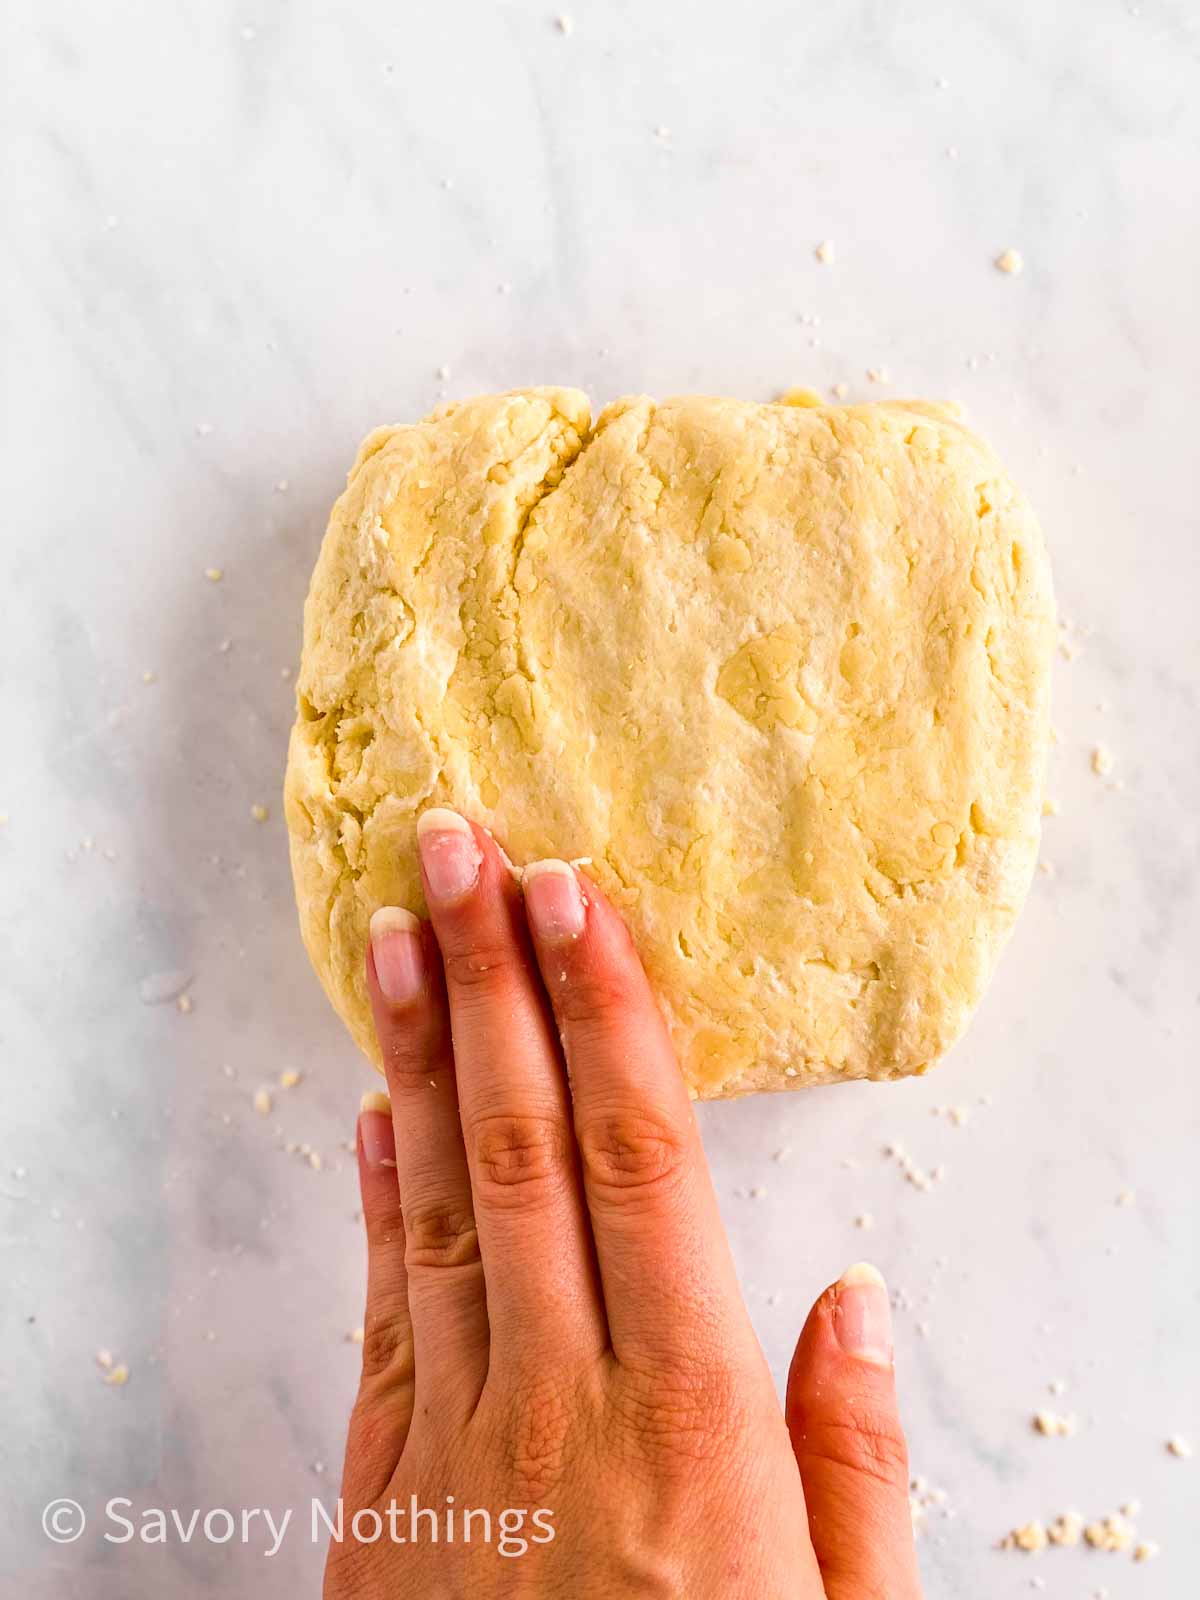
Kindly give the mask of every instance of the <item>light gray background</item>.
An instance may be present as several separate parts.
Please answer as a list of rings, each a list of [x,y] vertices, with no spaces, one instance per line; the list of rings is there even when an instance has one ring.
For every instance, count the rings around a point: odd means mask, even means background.
[[[1196,223],[1198,33],[1184,0],[875,4],[574,3],[567,37],[542,4],[24,4],[5,22],[3,716],[0,768],[3,1318],[2,1588],[27,1598],[315,1594],[322,1555],[294,1534],[282,1550],[105,1548],[94,1515],[111,1494],[158,1506],[296,1506],[335,1493],[343,1427],[355,1380],[362,1269],[353,1166],[342,1147],[368,1076],[322,997],[296,935],[279,796],[303,597],[327,511],[362,433],[456,395],[542,382],[580,384],[595,397],[697,390],[767,399],[789,384],[957,399],[996,442],[1043,515],[1076,658],[1057,665],[1048,865],[970,1035],[930,1079],[704,1107],[702,1125],[756,1325],[780,1378],[809,1301],[851,1259],[870,1254],[896,1287],[898,1365],[915,1472],[947,1492],[921,1541],[929,1597],[1018,1596],[1040,1577],[1049,1596],[1178,1597],[1195,1592],[1197,1461],[1172,1459],[1167,1436],[1199,1438],[1197,1254]],[[1029,1557],[993,1548],[1014,1523],[1076,1507],[1093,1517],[1137,1497],[1156,1563],[1074,1549]],[[61,1494],[94,1513],[80,1544],[55,1550],[38,1531],[41,1504]],[[921,1193],[881,1151],[893,1139],[946,1177]],[[1037,1438],[1030,1415],[1042,1405],[1078,1415],[1075,1438]],[[304,1079],[262,1118],[253,1091],[290,1067]],[[100,1383],[99,1346],[130,1365],[126,1388]],[[191,1015],[162,999],[172,973],[188,981]],[[1095,743],[1114,752],[1112,782],[1089,770]],[[1018,278],[991,264],[1010,245],[1026,258]],[[284,1145],[320,1151],[320,1172]],[[933,1107],[970,1108],[959,1128]]]

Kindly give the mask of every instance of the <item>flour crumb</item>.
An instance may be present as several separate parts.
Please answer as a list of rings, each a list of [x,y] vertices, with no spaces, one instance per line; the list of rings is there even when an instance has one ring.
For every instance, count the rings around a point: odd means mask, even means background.
[[[448,365],[443,364],[438,367],[436,371],[436,375],[438,379],[444,381],[449,379],[450,375],[450,369]]]
[[[1157,1556],[1159,1552],[1159,1547],[1154,1541],[1142,1541],[1135,1545],[1133,1553],[1133,1561],[1140,1563],[1150,1560]]]
[[[250,814],[253,820],[257,823],[263,823],[267,821],[269,816],[269,808],[260,803],[253,803],[250,809]]]
[[[181,1014],[186,1015],[190,1014],[193,1009],[193,1002],[191,996],[186,993],[180,993],[176,999],[176,1005],[177,1009]]]
[[[833,264],[835,257],[835,247],[833,241],[828,239],[819,243],[814,250],[814,255],[817,261],[823,265]]]
[[[224,572],[222,568],[214,566],[210,566],[204,570],[204,575],[207,580],[213,583],[221,582],[224,576]]]
[[[289,1069],[280,1073],[279,1078],[279,1083],[282,1088],[287,1089],[295,1088],[301,1081],[301,1075],[297,1070]]]
[[[347,1341],[353,1344],[361,1346],[364,1342],[365,1336],[365,1329],[360,1326],[351,1330],[346,1336]]]
[[[849,392],[849,385],[844,381],[833,384],[831,392],[839,400],[845,400]]]
[[[101,1381],[107,1385],[117,1387],[123,1386],[128,1382],[130,1375],[130,1369],[126,1363],[122,1362],[111,1365],[103,1374]]]
[[[1136,1198],[1135,1191],[1131,1188],[1125,1187],[1118,1192],[1115,1198],[1115,1203],[1118,1207],[1125,1208],[1131,1207],[1134,1203]]]
[[[889,369],[883,366],[876,368],[868,368],[866,372],[867,379],[872,383],[882,385],[889,385],[892,381]]]
[[[1014,248],[1008,248],[995,258],[994,265],[1001,273],[1012,276],[1018,275],[1022,272],[1024,264],[1022,254]]]
[[[266,1116],[270,1114],[273,1105],[272,1096],[266,1089],[259,1089],[253,1097],[253,1108],[259,1115]]]
[[[560,14],[554,20],[554,24],[557,31],[563,36],[568,36],[572,33],[574,26],[573,18],[569,15],[565,14]]]
[[[144,669],[141,676],[143,684],[149,685],[154,684],[157,680],[157,675],[152,669]]]
[[[861,1230],[870,1230],[874,1225],[874,1219],[872,1213],[864,1212],[857,1215],[854,1219],[854,1223],[855,1227]]]
[[[1167,1439],[1165,1447],[1170,1454],[1179,1459],[1190,1459],[1193,1454],[1192,1446],[1187,1440],[1177,1435]]]
[[[1109,776],[1113,770],[1114,759],[1111,751],[1104,744],[1098,744],[1092,750],[1090,763],[1092,772],[1098,776]]]

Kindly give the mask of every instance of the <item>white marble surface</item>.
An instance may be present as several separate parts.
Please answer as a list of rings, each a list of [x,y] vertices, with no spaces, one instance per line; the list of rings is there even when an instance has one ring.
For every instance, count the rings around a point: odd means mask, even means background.
[[[292,1538],[272,1561],[259,1548],[49,1546],[37,1521],[51,1497],[182,1507],[296,1505],[334,1490],[356,1365],[362,1265],[348,1138],[365,1072],[321,996],[296,934],[278,797],[303,596],[327,509],[362,432],[460,394],[543,381],[582,384],[600,401],[630,390],[769,396],[795,382],[877,395],[865,369],[887,367],[894,392],[957,398],[996,441],[1042,512],[1079,655],[1058,665],[1048,865],[971,1034],[931,1079],[703,1108],[704,1131],[755,1321],[780,1376],[809,1300],[849,1260],[869,1252],[897,1287],[898,1362],[915,1471],[948,1494],[921,1541],[930,1600],[1023,1595],[1037,1576],[1048,1596],[1179,1597],[1195,1592],[1199,1466],[1166,1454],[1169,1434],[1200,1440],[1197,1208],[1197,813],[1196,222],[1198,29],[1186,0],[847,4],[577,3],[565,37],[543,4],[149,4],[16,0],[4,21],[4,596],[0,862],[4,1444],[0,1589],[26,1598],[316,1594],[322,1552]],[[1096,1516],[1137,1497],[1154,1564],[1075,1549],[1028,1557],[993,1549],[1013,1524],[1073,1507]],[[891,1139],[946,1177],[922,1193],[880,1151]],[[1078,1415],[1074,1439],[1037,1438],[1029,1419],[1043,1405]],[[167,973],[186,977],[192,1013],[142,998]],[[260,1118],[251,1095],[288,1067],[304,1078]],[[130,1365],[124,1389],[99,1382],[98,1346]],[[1024,274],[1005,278],[991,260],[1009,245],[1024,253]],[[1095,743],[1114,752],[1113,783],[1089,770]],[[282,1148],[290,1140],[322,1152],[319,1173]],[[970,1108],[965,1127],[931,1114],[937,1105]]]

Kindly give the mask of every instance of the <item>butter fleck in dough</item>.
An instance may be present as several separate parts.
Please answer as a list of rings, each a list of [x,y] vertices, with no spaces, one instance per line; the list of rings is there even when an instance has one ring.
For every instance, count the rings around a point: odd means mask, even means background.
[[[963,1031],[1030,885],[1039,835],[1054,619],[1048,565],[1034,516],[989,449],[947,408],[903,400],[855,406],[761,405],[714,398],[619,399],[591,423],[584,394],[548,387],[444,405],[420,424],[380,428],[364,442],[330,520],[309,593],[284,800],[303,938],[327,992],[364,1052],[379,1064],[362,967],[370,913],[384,903],[424,912],[415,852],[415,819],[427,805],[451,805],[492,830],[515,862],[580,857],[628,921],[666,1015],[690,1090],[701,1099],[856,1078],[890,1079],[926,1071]]]

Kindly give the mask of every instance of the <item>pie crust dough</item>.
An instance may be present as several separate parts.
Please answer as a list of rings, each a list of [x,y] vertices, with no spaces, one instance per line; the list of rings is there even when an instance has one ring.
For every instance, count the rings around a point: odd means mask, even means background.
[[[329,996],[362,1049],[379,1065],[362,967],[370,913],[384,903],[424,911],[415,851],[415,818],[428,805],[450,805],[492,830],[516,864],[548,856],[582,860],[628,921],[665,1014],[691,1091],[702,1098],[858,1078],[889,1079],[926,1071],[962,1032],[1027,892],[1038,847],[1054,619],[1049,567],[1035,517],[990,450],[949,408],[907,401],[846,406],[754,404],[719,398],[619,399],[590,423],[588,399],[577,390],[542,388],[448,404],[418,424],[380,428],[365,440],[329,523],[309,592],[284,799],[303,939]]]

